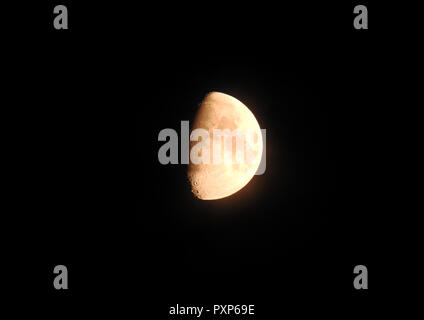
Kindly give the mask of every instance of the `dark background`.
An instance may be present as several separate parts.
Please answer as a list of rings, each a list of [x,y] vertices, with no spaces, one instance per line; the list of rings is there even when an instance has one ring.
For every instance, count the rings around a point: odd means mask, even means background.
[[[24,37],[15,39],[23,49],[14,57],[20,64],[11,83],[25,89],[14,101],[32,107],[23,113],[18,125],[26,129],[24,151],[31,161],[21,160],[27,198],[32,213],[25,228],[30,236],[23,259],[36,273],[31,287],[50,309],[51,314],[79,315],[82,310],[91,315],[115,312],[119,315],[134,315],[155,319],[169,319],[169,307],[175,305],[256,304],[256,319],[271,319],[291,314],[300,318],[315,315],[337,318],[377,314],[387,285],[385,231],[380,222],[384,164],[380,160],[380,139],[383,107],[379,101],[388,74],[385,10],[369,5],[369,30],[354,30],[353,25],[353,7],[359,3],[334,4],[284,3],[223,4],[211,2],[194,5],[182,4],[78,3],[65,1],[69,11],[69,30],[55,31],[52,24],[54,4],[31,5],[32,18],[20,26],[29,28]],[[184,165],[160,165],[157,158],[159,130],[172,128],[179,132],[181,120],[192,120],[204,95],[211,91],[219,91],[232,95],[247,105],[267,132],[267,168],[264,175],[254,177],[248,185],[233,196],[217,201],[199,201],[191,195]],[[67,265],[69,272],[69,291],[56,291],[53,287],[53,267],[58,264]],[[368,292],[353,289],[353,267],[359,264],[367,265],[370,276]]]

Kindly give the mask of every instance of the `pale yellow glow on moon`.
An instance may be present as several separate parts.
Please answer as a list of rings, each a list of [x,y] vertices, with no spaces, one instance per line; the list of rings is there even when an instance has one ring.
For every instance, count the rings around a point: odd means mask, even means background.
[[[215,92],[210,92],[203,100],[197,112],[192,128],[192,130],[199,128],[206,129],[212,138],[213,129],[227,129],[232,130],[239,129],[243,132],[247,132],[254,133],[255,138],[253,143],[248,144],[255,154],[253,161],[240,163],[200,164],[193,164],[191,160],[188,169],[188,177],[192,187],[193,194],[198,198],[204,200],[211,200],[223,198],[233,194],[245,187],[255,174],[259,166],[261,160],[263,148],[262,136],[260,127],[252,112],[241,102],[232,96],[223,93]],[[190,151],[195,143],[190,143]],[[235,152],[235,148],[233,144],[233,153]]]

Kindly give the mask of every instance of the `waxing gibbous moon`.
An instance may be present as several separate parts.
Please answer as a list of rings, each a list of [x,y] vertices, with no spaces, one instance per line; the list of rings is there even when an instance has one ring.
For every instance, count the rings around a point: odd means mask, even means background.
[[[262,135],[260,127],[253,113],[241,102],[232,96],[218,92],[212,92],[207,94],[200,105],[195,117],[192,128],[192,134],[195,129],[205,129],[212,138],[214,129],[218,129],[222,130],[227,129],[234,132],[237,129],[243,133],[253,134],[253,140],[246,139],[244,143],[245,148],[250,147],[254,155],[253,161],[238,163],[214,163],[212,160],[209,164],[202,163],[196,164],[190,161],[188,168],[188,176],[192,189],[193,194],[198,198],[202,200],[211,200],[223,198],[231,195],[237,192],[247,185],[254,175],[260,165],[263,149]],[[196,141],[190,141],[190,155],[192,152]],[[234,158],[235,149],[234,144],[231,150]]]

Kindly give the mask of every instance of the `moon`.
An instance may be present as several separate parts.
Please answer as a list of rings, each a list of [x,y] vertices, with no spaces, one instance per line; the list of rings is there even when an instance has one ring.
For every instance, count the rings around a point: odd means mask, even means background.
[[[247,185],[254,175],[260,165],[263,149],[262,135],[260,127],[255,117],[248,107],[232,96],[218,92],[212,92],[207,94],[201,103],[197,111],[192,128],[192,134],[195,129],[205,129],[212,138],[215,129],[228,129],[233,132],[237,129],[244,134],[253,134],[253,139],[249,140],[247,139],[243,142],[245,148],[249,147],[252,151],[253,157],[252,161],[237,163],[233,161],[230,163],[226,162],[216,163],[213,162],[196,164],[190,161],[187,173],[193,194],[198,198],[202,200],[213,200],[227,197],[237,192]],[[231,144],[232,160],[234,160],[236,151],[235,144],[236,139],[231,138],[232,140]],[[190,141],[190,155],[193,148],[197,141]],[[213,150],[212,146],[210,159],[212,159]],[[225,146],[225,142],[221,144]]]

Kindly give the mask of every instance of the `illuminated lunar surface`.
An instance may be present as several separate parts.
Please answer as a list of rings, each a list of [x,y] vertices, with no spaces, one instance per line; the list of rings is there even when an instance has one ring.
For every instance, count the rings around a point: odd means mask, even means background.
[[[213,141],[213,129],[228,129],[232,131],[238,129],[249,134],[253,134],[254,140],[245,140],[245,147],[248,143],[254,155],[253,161],[244,161],[241,163],[232,162],[228,163],[223,162],[219,164],[212,163],[208,164],[201,163],[195,165],[191,160],[188,169],[188,176],[192,189],[193,194],[198,198],[204,200],[211,200],[223,198],[232,195],[247,185],[254,175],[259,166],[263,149],[262,136],[259,124],[253,114],[242,102],[231,96],[223,93],[215,92],[210,92],[204,99],[200,105],[191,129],[203,128],[209,132],[210,137],[210,141]],[[233,159],[236,151],[234,138],[232,147]],[[194,145],[199,142],[195,141],[190,143],[190,153]],[[213,152],[211,149],[211,158]]]

